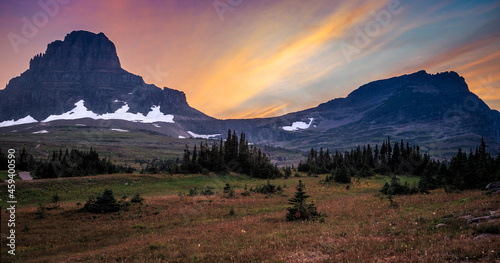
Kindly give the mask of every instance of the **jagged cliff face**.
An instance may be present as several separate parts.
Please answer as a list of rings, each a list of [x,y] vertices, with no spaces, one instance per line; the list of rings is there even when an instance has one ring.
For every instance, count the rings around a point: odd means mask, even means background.
[[[96,34],[85,31],[74,31],[65,37],[64,41],[57,40],[49,44],[45,53],[34,57],[30,62],[30,68],[28,72],[33,73],[50,71],[55,72],[59,71],[72,72],[85,72],[90,71],[113,72],[118,72],[122,71],[114,44],[102,33]]]
[[[12,79],[4,90],[0,90],[0,97],[10,98],[4,101],[0,107],[0,121],[23,118],[29,115],[40,121],[51,115],[64,113],[72,109],[77,101],[84,100],[87,108],[95,113],[100,114],[114,112],[126,103],[130,108],[129,112],[147,114],[153,105],[159,106],[162,113],[176,115],[180,119],[188,117],[205,119],[207,116],[188,106],[184,92],[166,88],[162,89],[152,85],[146,84],[141,77],[130,73],[122,69],[114,44],[102,33],[96,34],[84,31],[74,31],[66,36],[63,41],[58,40],[49,44],[45,53],[37,55],[30,61],[30,68],[18,77]]]

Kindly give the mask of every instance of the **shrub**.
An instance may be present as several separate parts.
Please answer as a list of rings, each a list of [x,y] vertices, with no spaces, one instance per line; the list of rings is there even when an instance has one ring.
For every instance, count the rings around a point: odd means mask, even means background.
[[[395,176],[393,176],[390,183],[385,183],[383,187],[383,188],[379,191],[385,195],[406,195],[415,194],[419,192],[419,189],[415,186],[410,187],[408,183],[406,181],[403,185],[399,183],[399,179]]]
[[[208,196],[213,195],[216,193],[212,190],[216,188],[210,186],[206,186],[206,188],[200,193],[203,195]]]
[[[143,200],[144,202],[144,198],[139,195],[141,194],[137,193],[136,193],[132,199],[129,201],[132,203],[142,203]]]
[[[212,190],[216,188],[210,186],[206,186],[204,190],[201,190],[196,187],[194,187],[190,189],[188,194],[186,195],[190,196],[203,195],[208,196],[213,195],[216,193]]]
[[[194,187],[190,189],[188,195],[189,196],[194,196],[199,194],[197,187]]]
[[[333,174],[334,178],[334,181],[340,183],[347,184],[351,183],[351,178],[347,169],[344,164],[341,167],[335,170]]]
[[[118,203],[116,199],[114,198],[112,190],[106,188],[102,194],[102,195],[96,198],[90,198],[85,204],[81,211],[84,211],[94,213],[108,213],[117,212],[127,205]]]
[[[230,206],[229,216],[235,216],[235,214],[234,207],[232,206]]]
[[[229,183],[226,183],[226,184],[223,189],[224,197],[228,198],[232,198],[235,197],[235,193],[234,188],[233,190]]]
[[[52,197],[51,202],[54,203],[58,203],[60,200],[60,198],[58,194],[56,192]]]
[[[36,219],[45,219],[47,217],[46,212],[46,207],[44,205],[40,204],[39,205],[36,212],[35,211]]]
[[[250,190],[257,193],[270,194],[277,192],[277,188],[276,185],[271,184],[269,180],[268,180],[266,185],[260,186],[258,185],[253,191],[252,189]]]

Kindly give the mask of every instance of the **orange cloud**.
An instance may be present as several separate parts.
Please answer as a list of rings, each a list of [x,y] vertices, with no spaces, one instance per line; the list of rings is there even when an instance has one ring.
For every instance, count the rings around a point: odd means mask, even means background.
[[[245,1],[233,10],[224,14],[224,20],[220,20],[210,1],[153,1],[146,3],[131,0],[117,1],[89,1],[71,1],[32,42],[28,53],[15,56],[9,53],[5,61],[12,61],[18,73],[23,71],[29,58],[40,51],[56,36],[61,39],[72,30],[86,30],[104,33],[115,43],[123,68],[142,77],[149,83],[184,91],[191,106],[217,118],[245,118],[274,116],[306,108],[348,93],[360,85],[376,79],[409,73],[422,69],[432,71],[455,70],[466,78],[471,90],[483,98],[492,100],[500,98],[497,71],[500,53],[496,48],[500,40],[494,29],[481,27],[484,34],[475,32],[467,42],[460,36],[445,43],[439,33],[457,29],[445,21],[463,16],[465,11],[479,17],[498,8],[498,4],[478,4],[470,9],[457,8],[458,4],[450,2],[428,6],[419,2],[405,3],[402,13],[393,16],[391,22],[348,64],[337,44],[344,42],[351,43],[356,30],[374,19],[371,13],[385,8],[389,1],[337,1],[329,0],[307,1],[298,0],[282,1]],[[432,28],[434,38],[421,42],[412,35]],[[26,16],[30,16],[39,9],[36,5]],[[20,17],[9,17],[9,21],[20,21]],[[7,70],[13,66],[9,64],[0,68]],[[8,32],[0,27],[0,34]],[[8,78],[14,77],[10,70]],[[485,85],[481,78],[488,79]]]
[[[276,39],[274,32],[266,30],[270,18],[262,19],[258,17],[254,19],[256,29],[252,35],[243,36],[245,45],[239,47],[229,46],[227,51],[209,65],[205,65],[203,69],[194,72],[190,81],[181,86],[181,89],[187,90],[196,85],[196,92],[190,96],[190,101],[195,105],[201,105],[199,109],[210,114],[223,118],[239,116],[256,117],[249,112],[241,112],[241,105],[251,98],[263,93],[273,93],[297,89],[317,80],[329,72],[336,66],[341,65],[342,61],[316,61],[309,61],[325,51],[332,42],[345,36],[354,25],[366,20],[370,12],[380,8],[385,4],[380,2],[372,2],[357,6],[348,4],[338,7],[335,11],[319,22],[319,26],[296,31],[282,39]],[[256,116],[270,116],[277,111],[268,111],[266,115],[260,113]],[[271,48],[264,48],[271,43]],[[289,21],[280,21],[284,24]],[[230,113],[229,109],[234,109]]]

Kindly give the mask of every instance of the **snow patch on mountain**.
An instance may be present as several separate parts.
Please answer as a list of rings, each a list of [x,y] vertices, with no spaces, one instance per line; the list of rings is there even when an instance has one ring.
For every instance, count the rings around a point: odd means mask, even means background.
[[[309,123],[306,123],[301,121],[293,122],[291,126],[286,126],[282,127],[283,130],[288,131],[296,131],[300,129],[308,129],[312,123],[314,119],[315,118],[309,118]]]
[[[129,130],[120,129],[116,128],[112,128],[111,130],[113,131],[122,132],[129,132]]]
[[[211,137],[215,137],[220,136],[220,134],[206,135],[202,135],[194,133],[194,132],[189,131],[186,133],[188,133],[194,138],[210,139]]]
[[[0,123],[0,127],[5,127],[19,125],[23,124],[34,123],[39,122],[29,115],[25,117],[17,120],[12,120],[4,121]]]
[[[34,134],[41,134],[50,133],[46,130],[41,130],[36,132],[31,132]]]
[[[107,113],[100,115],[88,110],[84,105],[84,100],[81,100],[75,103],[75,108],[65,113],[58,115],[51,115],[41,122],[48,122],[56,120],[72,120],[84,118],[91,118],[96,120],[100,119],[105,120],[117,119],[135,122],[149,123],[160,122],[174,123],[173,118],[175,117],[170,114],[164,115],[160,110],[160,106],[152,106],[151,109],[145,117],[142,113],[131,113],[127,111],[131,108],[126,103],[120,108],[113,113]]]

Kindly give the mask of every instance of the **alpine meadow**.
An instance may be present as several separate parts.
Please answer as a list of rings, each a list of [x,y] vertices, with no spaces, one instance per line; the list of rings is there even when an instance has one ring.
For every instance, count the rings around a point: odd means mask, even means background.
[[[422,1],[392,0],[320,1],[216,0],[122,1],[0,0],[0,52],[0,77],[6,84],[0,92],[0,262],[500,262],[500,51],[500,4],[496,1]]]

